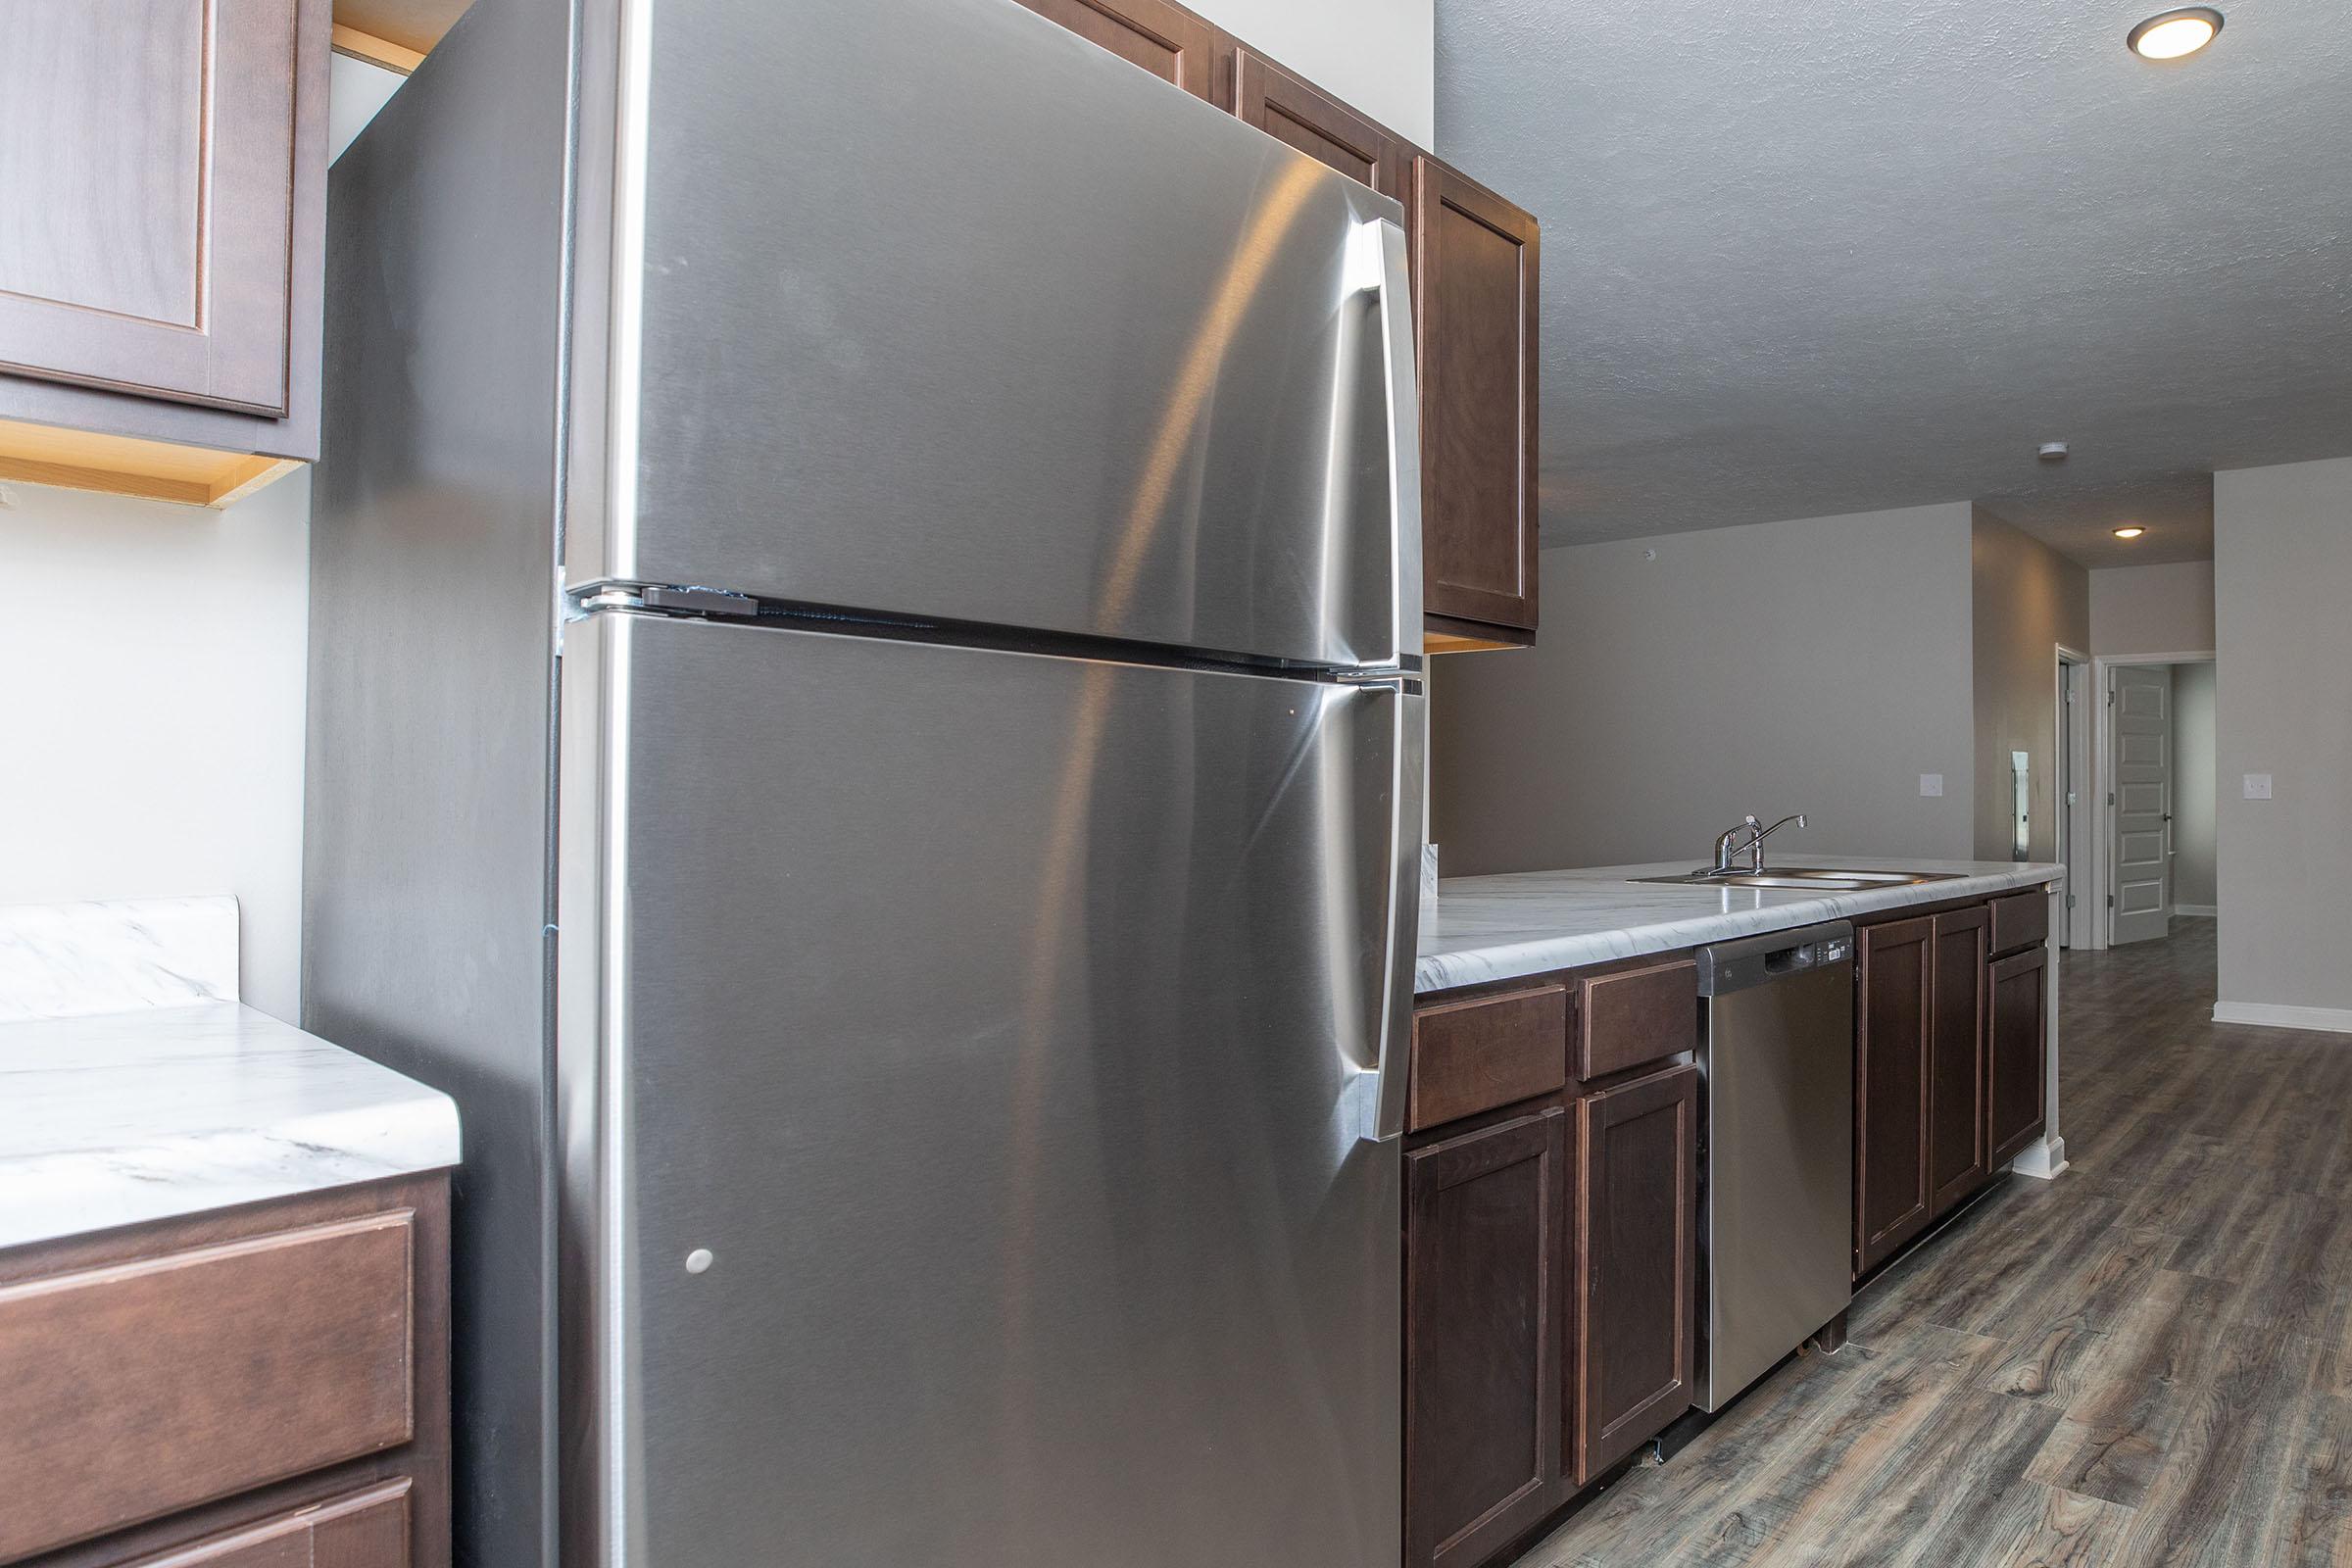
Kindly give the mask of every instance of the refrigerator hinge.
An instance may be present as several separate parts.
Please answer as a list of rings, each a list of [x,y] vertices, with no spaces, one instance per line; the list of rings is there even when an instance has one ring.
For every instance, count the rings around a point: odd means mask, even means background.
[[[610,586],[590,590],[569,592],[565,595],[567,619],[579,619],[599,611],[610,610],[630,610],[642,608],[642,598],[635,589],[621,586]]]
[[[1420,696],[1423,691],[1423,677],[1418,671],[1392,669],[1360,669],[1337,672],[1332,678],[1335,684],[1357,688],[1378,686],[1396,689],[1409,696]]]
[[[755,618],[759,612],[759,601],[751,595],[704,587],[663,585],[608,584],[572,594],[572,618],[580,618],[601,611],[632,610],[692,615]]]

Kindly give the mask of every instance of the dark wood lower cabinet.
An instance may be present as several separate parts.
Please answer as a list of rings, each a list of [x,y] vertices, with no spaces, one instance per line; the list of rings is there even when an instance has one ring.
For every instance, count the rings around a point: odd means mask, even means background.
[[[1023,6],[1200,98],[1214,100],[1215,29],[1199,16],[1170,0],[1018,0]]]
[[[1564,1280],[1562,1200],[1567,1189],[1569,1117],[1556,1102],[1413,1151],[1405,1154],[1405,1562],[1409,1568],[1479,1564],[1541,1520],[1566,1496],[1560,1463]]]
[[[1981,906],[1934,915],[1929,1050],[1929,1181],[1931,1213],[1939,1214],[1983,1185],[1989,1173],[1985,1104],[1986,983],[1989,915]]]
[[[1858,1276],[1878,1265],[1926,1227],[1932,1214],[1928,1165],[1929,1054],[1934,920],[1918,918],[1866,926],[1857,932],[1855,1202],[1855,1271]]]
[[[366,1184],[0,1250],[0,1563],[33,1562],[47,1568],[446,1568],[451,1560],[448,1346],[448,1180],[440,1173]]]
[[[2046,1128],[2047,1021],[2045,1004],[2048,949],[2034,948],[1992,964],[1989,977],[1988,1138],[1992,1167],[2001,1167],[2043,1135]]]
[[[1687,1410],[1692,1399],[1696,1323],[1696,1224],[1698,1072],[1686,1064],[1582,1097],[1577,1107],[1581,1169],[1576,1200],[1576,1333],[1568,1381],[1573,1406],[1574,1485],[1586,1485]]]

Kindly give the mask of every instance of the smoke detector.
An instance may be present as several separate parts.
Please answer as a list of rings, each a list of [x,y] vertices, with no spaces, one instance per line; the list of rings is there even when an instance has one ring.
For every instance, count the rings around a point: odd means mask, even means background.
[[[2068,443],[2061,441],[2048,441],[2040,444],[2038,448],[2038,457],[2041,462],[2048,463],[2064,462],[2070,453]]]

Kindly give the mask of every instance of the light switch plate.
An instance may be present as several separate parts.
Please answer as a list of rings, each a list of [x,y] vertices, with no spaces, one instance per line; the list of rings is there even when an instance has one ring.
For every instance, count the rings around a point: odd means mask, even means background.
[[[1920,774],[1920,795],[1924,798],[1941,798],[1944,793],[1943,775],[1937,773]]]
[[[2243,776],[2243,798],[2247,800],[2269,800],[2273,798],[2273,776],[2268,773],[2248,773]]]

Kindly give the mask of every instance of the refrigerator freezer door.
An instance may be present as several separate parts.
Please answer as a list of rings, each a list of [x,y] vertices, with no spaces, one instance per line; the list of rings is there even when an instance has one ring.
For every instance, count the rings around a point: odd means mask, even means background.
[[[564,1215],[592,1303],[572,1331],[567,1450],[588,1461],[565,1561],[638,1565],[806,1562],[848,1568],[1251,1564],[1344,1568],[1396,1561],[1399,1549],[1399,1145],[1375,1136],[1380,1025],[1390,950],[1400,696],[1393,690],[744,627],[603,616],[572,629],[564,677],[602,687],[597,723],[567,708],[567,746],[602,733],[604,907],[564,932],[607,953],[601,1019],[561,1039],[570,1168]]]
[[[602,337],[607,416],[602,507],[576,509],[568,578],[705,585],[794,601],[1347,666],[1396,664],[1401,619],[1419,626],[1418,572],[1402,581],[1396,531],[1419,543],[1410,332],[1384,331],[1379,247],[1355,238],[1368,223],[1402,221],[1397,205],[1007,0],[777,0],[759,6],[665,0],[646,9],[622,62],[610,337]]]

